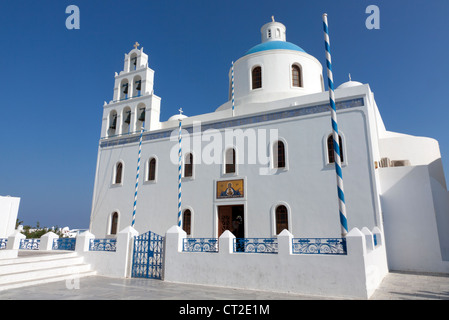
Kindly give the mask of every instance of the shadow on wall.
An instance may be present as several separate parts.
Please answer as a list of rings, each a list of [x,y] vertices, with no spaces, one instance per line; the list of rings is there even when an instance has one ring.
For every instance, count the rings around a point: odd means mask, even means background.
[[[381,202],[389,264],[390,270],[428,272],[449,272],[449,263],[444,264],[444,260],[449,260],[449,195],[447,190],[440,182],[442,170],[440,158],[428,165],[399,167],[379,168],[379,174],[382,192]]]

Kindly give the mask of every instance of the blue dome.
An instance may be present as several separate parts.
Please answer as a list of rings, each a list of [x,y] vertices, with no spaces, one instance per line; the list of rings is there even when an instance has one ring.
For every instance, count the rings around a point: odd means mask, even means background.
[[[296,51],[305,52],[303,49],[296,45],[292,43],[283,41],[269,41],[257,45],[247,51],[245,55],[247,55],[258,52],[269,50],[276,50],[280,49],[287,50],[291,50]]]

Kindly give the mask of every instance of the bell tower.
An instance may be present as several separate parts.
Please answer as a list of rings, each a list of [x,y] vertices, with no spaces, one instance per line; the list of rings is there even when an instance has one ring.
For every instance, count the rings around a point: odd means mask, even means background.
[[[141,132],[140,131],[143,126],[145,131],[158,130],[160,125],[160,106],[161,98],[155,95],[153,91],[154,71],[148,67],[148,55],[143,52],[143,48],[139,48],[140,44],[136,42],[133,49],[127,54],[125,54],[123,70],[119,74],[115,73],[115,78],[113,100],[104,104],[103,119],[101,137],[108,138]]]

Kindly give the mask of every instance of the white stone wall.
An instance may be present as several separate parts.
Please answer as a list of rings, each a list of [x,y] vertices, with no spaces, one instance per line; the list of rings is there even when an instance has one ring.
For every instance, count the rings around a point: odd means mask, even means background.
[[[377,227],[373,231],[377,233],[378,245],[374,246],[372,233],[367,229],[359,230],[354,228],[347,236],[347,255],[300,255],[291,253],[293,235],[285,230],[277,237],[279,254],[245,253],[233,253],[233,235],[227,231],[219,239],[219,253],[189,252],[182,252],[182,244],[187,234],[175,225],[166,232],[165,266],[164,281],[197,284],[247,289],[263,290],[277,292],[286,292],[311,295],[367,299],[374,292],[388,272],[383,237]]]
[[[431,175],[430,166],[422,165],[418,166],[383,168],[379,169],[381,185],[381,198],[384,221],[384,227],[389,265],[391,270],[423,272],[436,272],[449,273],[449,198],[447,190],[435,179]]]
[[[7,196],[7,197],[0,196],[0,238],[7,238],[13,233],[15,229],[16,221],[18,214],[19,206],[20,202],[20,198]]]

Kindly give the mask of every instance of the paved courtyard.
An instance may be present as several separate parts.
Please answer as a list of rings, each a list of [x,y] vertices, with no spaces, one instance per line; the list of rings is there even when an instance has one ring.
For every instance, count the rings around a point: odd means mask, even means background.
[[[158,280],[144,279],[121,279],[98,276],[80,278],[78,282],[63,281],[8,290],[0,292],[0,300],[89,300],[93,299],[100,300],[233,300],[333,300],[336,298],[265,292],[261,291],[221,288],[206,286],[170,283]],[[399,273],[390,273],[384,280],[380,287],[371,298],[371,300],[449,300],[449,276]]]

